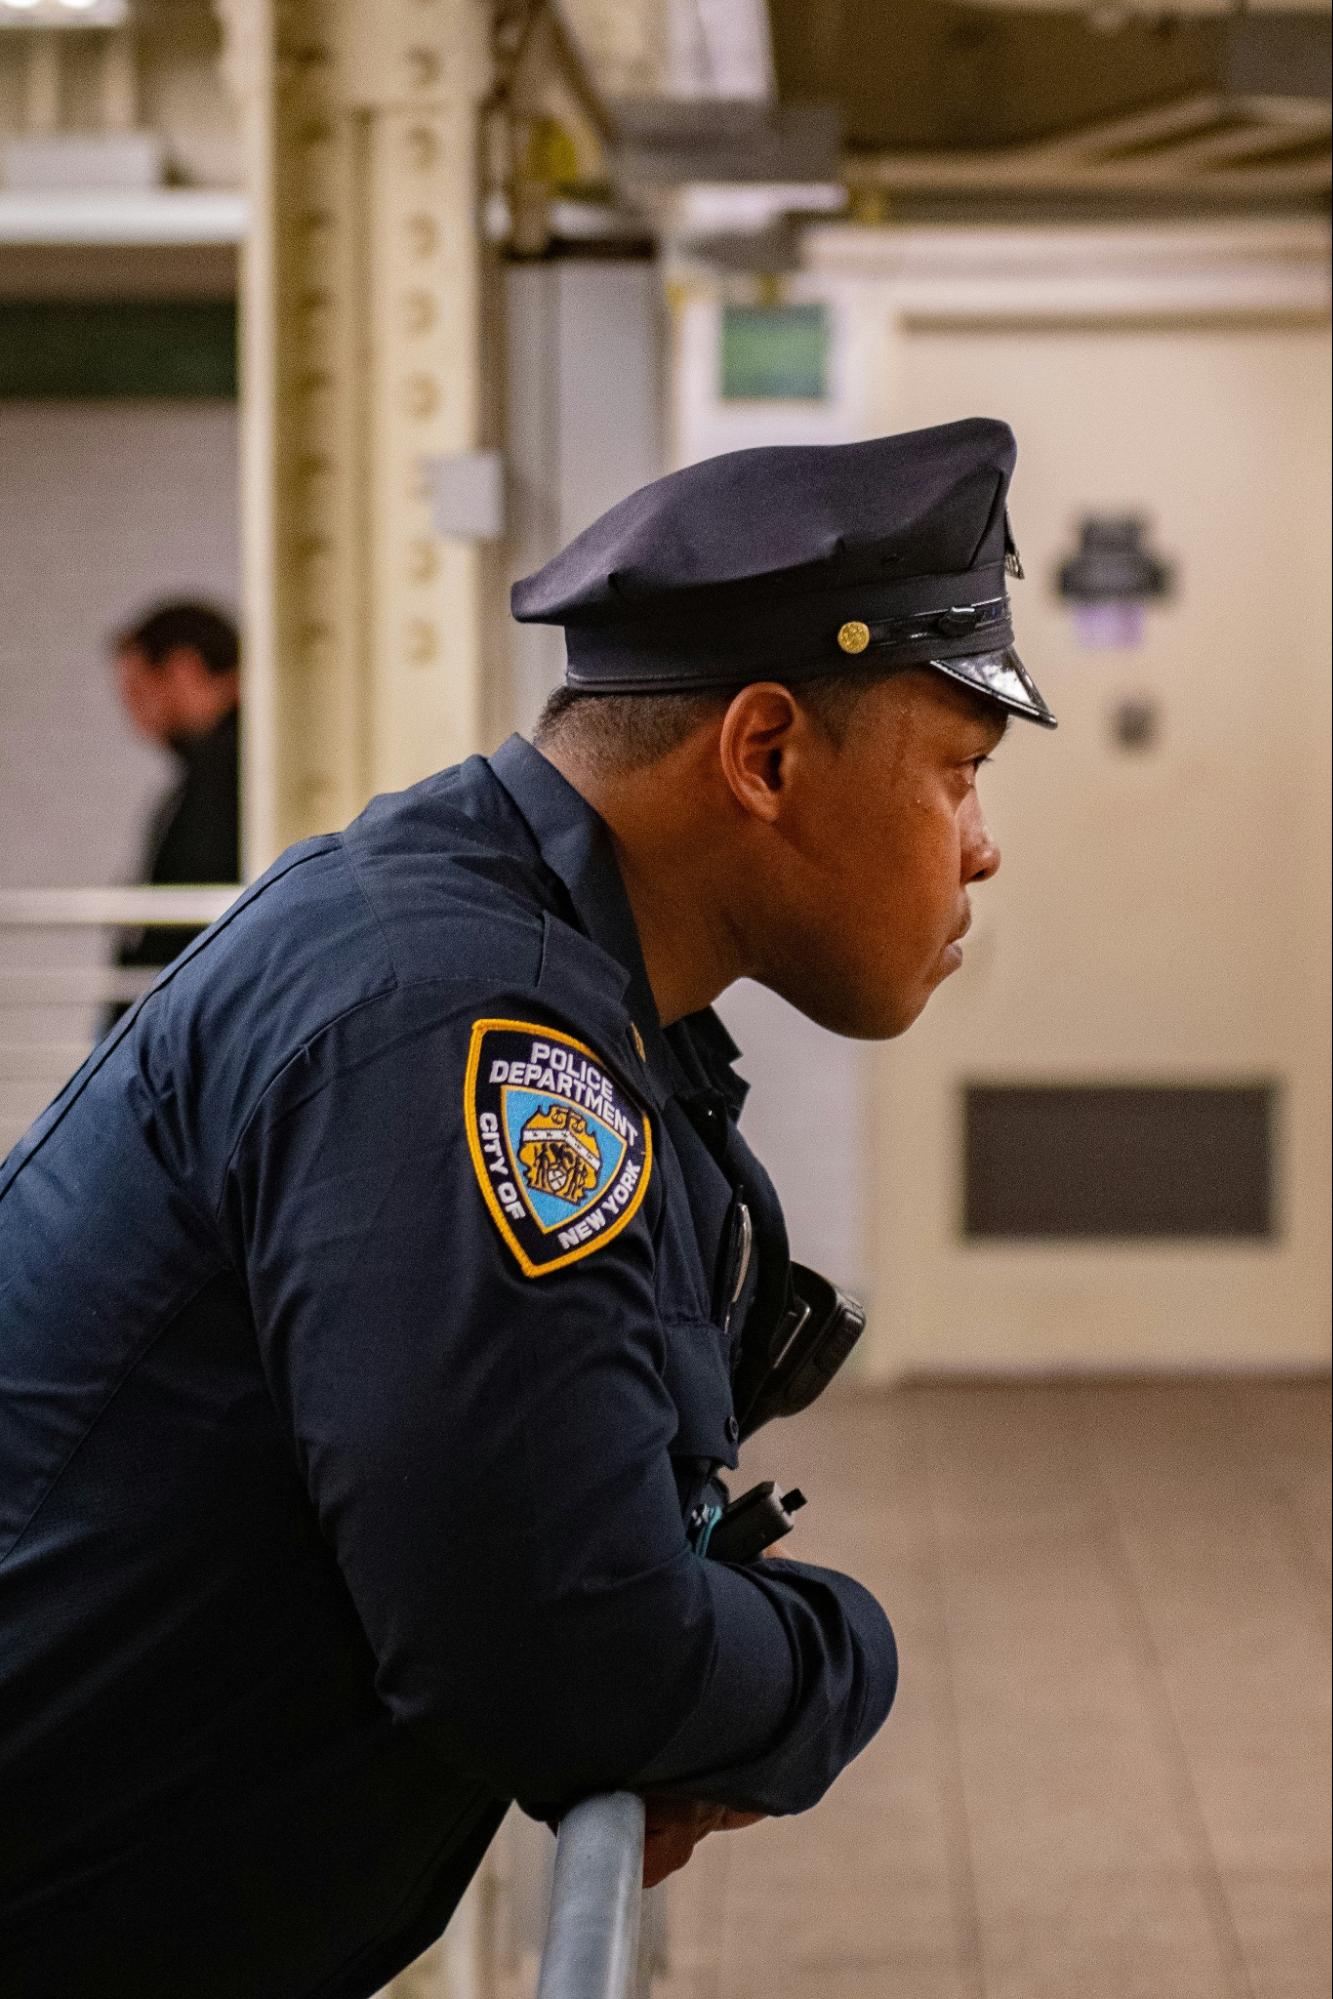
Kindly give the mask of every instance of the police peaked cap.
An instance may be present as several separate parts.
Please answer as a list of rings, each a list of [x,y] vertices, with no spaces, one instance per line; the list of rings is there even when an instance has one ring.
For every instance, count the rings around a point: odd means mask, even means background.
[[[707,459],[649,484],[611,508],[541,569],[513,586],[515,619],[565,627],[568,686],[590,693],[646,693],[734,686],[749,679],[800,680],[856,667],[930,666],[1017,714],[1053,727],[1055,719],[1015,651],[1006,578],[1022,574],[1005,507],[1017,446],[1006,423],[976,418],[853,444],[757,447]]]

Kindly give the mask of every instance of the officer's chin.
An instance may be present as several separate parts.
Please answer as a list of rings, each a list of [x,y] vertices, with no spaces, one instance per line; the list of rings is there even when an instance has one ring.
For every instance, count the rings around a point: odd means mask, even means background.
[[[891,985],[873,970],[823,965],[816,968],[808,957],[798,965],[784,965],[778,972],[759,980],[814,1024],[842,1038],[879,1042],[899,1037],[919,1018],[941,974],[937,966],[906,989],[900,984]]]
[[[845,990],[836,994],[825,991],[812,1000],[795,1002],[801,1011],[818,1025],[843,1038],[871,1041],[883,1041],[898,1038],[920,1017],[934,987],[925,987],[909,995],[888,991],[880,983],[857,990]]]
[[[937,962],[910,991],[884,989],[882,985],[862,995],[856,1018],[856,1024],[842,1027],[838,1031],[852,1038],[881,1041],[896,1039],[908,1031],[921,1016],[939,987],[956,967],[955,962]]]

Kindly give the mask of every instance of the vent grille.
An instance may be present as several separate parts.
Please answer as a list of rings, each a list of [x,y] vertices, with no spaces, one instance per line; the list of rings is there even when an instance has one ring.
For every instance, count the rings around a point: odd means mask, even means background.
[[[973,1239],[1268,1239],[1274,1235],[1273,1144],[1278,1095],[1276,1084],[1230,1086],[1166,1085],[969,1085],[965,1090],[964,1236]]]

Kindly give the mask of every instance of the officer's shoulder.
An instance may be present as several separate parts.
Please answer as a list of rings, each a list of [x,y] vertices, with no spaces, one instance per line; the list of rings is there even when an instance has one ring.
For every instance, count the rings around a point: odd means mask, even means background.
[[[530,1005],[623,1037],[630,1024],[624,1001],[630,977],[623,964],[584,932],[573,918],[565,892],[553,878],[525,832],[516,832],[512,804],[478,758],[395,796],[375,801],[346,832],[345,847],[352,875],[373,908],[400,984],[445,980],[526,995]]]
[[[225,1127],[244,1117],[299,1049],[326,1065],[366,1057],[376,1039],[426,1032],[432,1022],[465,1044],[474,1020],[511,1017],[582,1039],[614,1067],[632,1047],[624,968],[555,911],[537,868],[479,810],[465,767],[376,802],[343,833],[316,838],[288,850],[177,967],[144,1012],[160,1054],[174,1070],[182,1056]]]
[[[292,1035],[308,1037],[321,1023],[382,992],[428,980],[482,979],[526,986],[537,981],[542,955],[542,914],[530,873],[450,790],[458,772],[446,772],[405,792],[376,799],[345,831],[313,838],[287,849],[189,955],[173,983],[201,1007],[225,995],[229,1010],[241,986],[251,1015],[277,1010]]]

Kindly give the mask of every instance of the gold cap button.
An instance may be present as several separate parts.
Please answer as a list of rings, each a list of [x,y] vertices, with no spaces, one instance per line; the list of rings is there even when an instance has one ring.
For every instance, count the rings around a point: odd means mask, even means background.
[[[871,636],[868,626],[860,620],[852,620],[843,624],[837,633],[837,644],[844,653],[855,655],[862,653],[869,645]]]

